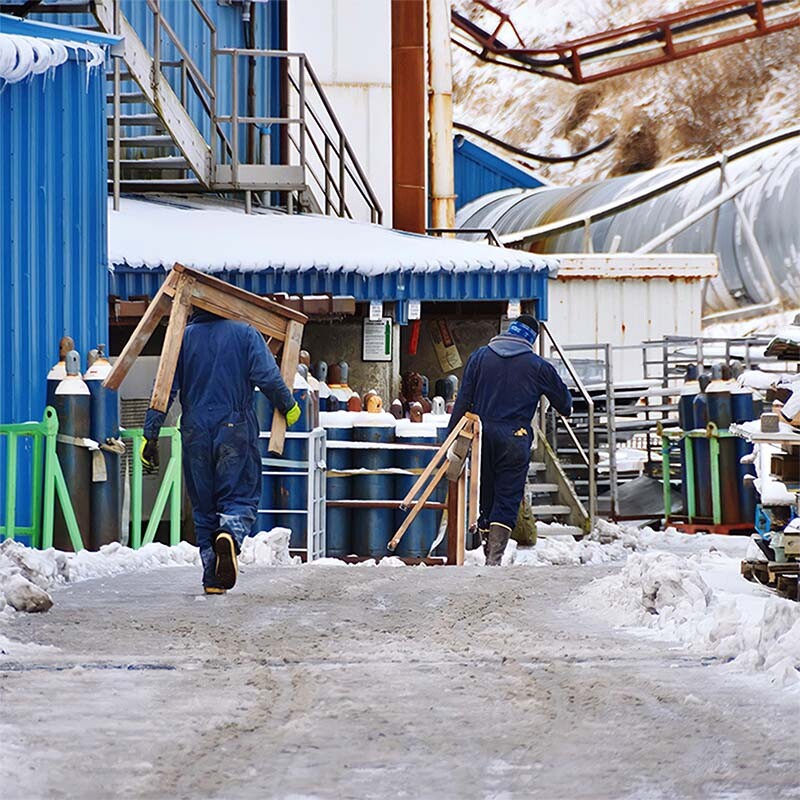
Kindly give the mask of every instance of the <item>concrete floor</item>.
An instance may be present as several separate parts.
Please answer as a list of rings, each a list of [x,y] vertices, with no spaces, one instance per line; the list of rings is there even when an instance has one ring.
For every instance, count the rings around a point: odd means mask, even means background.
[[[199,571],[180,567],[79,584],[55,593],[56,606],[47,615],[18,616],[0,631],[13,639],[53,645],[59,649],[0,656],[0,797],[9,800],[41,798],[396,798],[741,798],[800,797],[795,731],[799,706],[751,679],[734,679],[659,642],[636,638],[575,615],[568,597],[608,568],[373,568],[315,567],[246,570],[235,592],[219,599],[198,596]]]

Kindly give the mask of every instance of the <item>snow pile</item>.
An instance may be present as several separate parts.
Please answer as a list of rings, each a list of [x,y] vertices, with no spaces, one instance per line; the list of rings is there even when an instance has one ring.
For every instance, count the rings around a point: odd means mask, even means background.
[[[240,565],[270,566],[293,566],[301,563],[300,557],[290,555],[289,548],[291,529],[281,527],[277,527],[269,531],[262,531],[254,536],[245,538],[242,547],[239,559]]]
[[[97,552],[85,550],[76,553],[59,551],[51,548],[43,551],[32,549],[12,540],[0,542],[0,610],[7,606],[20,611],[44,611],[53,605],[48,593],[52,588],[85,580],[172,566],[200,566],[199,549],[185,541],[171,547],[158,543],[149,544],[137,550],[115,543],[104,546]],[[300,563],[300,559],[289,555],[290,529],[278,528],[245,539],[239,563],[248,566],[290,566]]]
[[[603,614],[604,618],[624,627],[639,627],[666,639],[681,642],[689,652],[729,663],[732,670],[749,672],[766,672],[773,683],[782,687],[800,682],[800,605],[778,598],[761,588],[748,583],[738,575],[738,560],[715,551],[684,556],[668,552],[633,553],[619,573],[595,581],[574,601],[581,609]]]
[[[367,223],[315,215],[247,214],[239,208],[181,199],[180,204],[123,198],[118,212],[109,204],[108,258],[111,264],[142,268],[169,268],[177,261],[204,272],[217,273],[226,270],[249,272],[273,268],[285,272],[305,271],[314,268],[328,272],[340,272],[371,276],[407,271],[416,273],[447,272],[542,270],[554,268],[557,262],[554,258],[472,242],[406,233]],[[219,229],[228,231],[223,241],[218,234]]]

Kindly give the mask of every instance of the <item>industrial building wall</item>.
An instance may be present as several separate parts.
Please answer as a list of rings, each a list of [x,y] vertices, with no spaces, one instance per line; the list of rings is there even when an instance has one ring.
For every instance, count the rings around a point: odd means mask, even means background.
[[[105,77],[102,68],[88,71],[84,63],[72,60],[53,70],[1,88],[0,95],[0,349],[0,423],[40,419],[44,409],[47,371],[57,359],[59,337],[71,334],[83,355],[108,335],[106,240],[106,162]]]
[[[288,4],[287,36],[289,50],[305,52],[324,87],[336,113],[378,197],[384,212],[384,224],[391,225],[392,193],[391,0],[292,0]]]

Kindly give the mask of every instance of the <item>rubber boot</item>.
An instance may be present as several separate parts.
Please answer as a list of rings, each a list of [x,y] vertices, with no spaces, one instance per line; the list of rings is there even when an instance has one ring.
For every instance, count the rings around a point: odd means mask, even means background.
[[[511,530],[508,526],[498,523],[491,523],[485,546],[486,562],[486,566],[500,566],[502,558],[511,534]]]
[[[216,578],[221,589],[231,589],[235,585],[238,575],[237,550],[235,542],[231,534],[226,531],[219,531],[214,541],[214,548],[216,555]]]

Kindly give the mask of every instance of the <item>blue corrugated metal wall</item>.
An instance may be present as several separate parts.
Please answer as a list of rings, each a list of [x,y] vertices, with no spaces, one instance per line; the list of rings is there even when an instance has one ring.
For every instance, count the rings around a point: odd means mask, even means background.
[[[211,77],[211,43],[209,30],[190,0],[160,0],[162,17],[172,28],[208,82]],[[242,22],[242,4],[221,5],[215,0],[202,0],[203,7],[217,28],[217,48],[241,48],[246,47]],[[256,58],[256,112],[258,116],[277,116],[280,108],[279,85],[280,68],[275,59]],[[252,11],[256,19],[256,49],[278,49],[280,45],[280,3],[276,0],[253,4]],[[154,38],[153,14],[145,0],[122,0],[122,11],[152,54]],[[218,111],[221,115],[230,115],[232,106],[231,71],[232,62],[230,56],[218,59],[217,83]],[[196,93],[189,87],[187,105],[194,121],[208,141],[210,136],[209,119]],[[239,114],[243,116],[246,108],[246,60],[240,57],[238,73]],[[75,26],[97,25],[89,14],[58,14],[57,21],[61,24]],[[161,61],[179,61],[181,56],[165,33],[161,35]],[[181,82],[179,69],[164,67],[164,71],[179,96]],[[125,113],[147,113],[151,109],[145,104],[125,105]],[[275,136],[272,144],[274,161],[279,161],[279,137]],[[53,21],[53,15],[32,13],[31,18]],[[137,135],[146,135],[152,132],[146,128],[129,129]],[[230,138],[230,126],[225,124],[226,133]]]
[[[455,135],[454,140],[454,172],[457,209],[474,199],[490,193],[509,188],[535,188],[544,184],[533,175],[496,156],[492,153],[468,140],[463,135]]]
[[[0,423],[40,419],[44,410],[47,372],[57,359],[59,339],[66,333],[72,335],[83,355],[99,342],[107,342],[108,326],[107,298],[108,292],[107,252],[105,80],[102,68],[88,72],[84,63],[71,60],[52,72],[1,88],[0,95],[0,334]],[[4,454],[0,453],[0,478],[5,476]],[[25,523],[25,513],[17,521]]]

